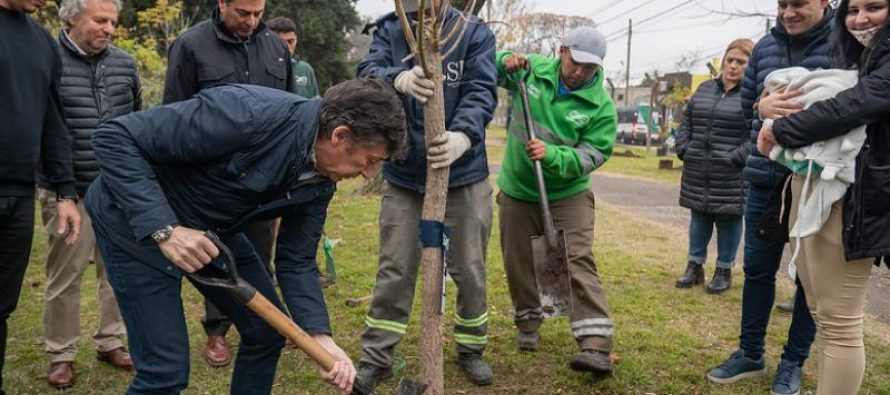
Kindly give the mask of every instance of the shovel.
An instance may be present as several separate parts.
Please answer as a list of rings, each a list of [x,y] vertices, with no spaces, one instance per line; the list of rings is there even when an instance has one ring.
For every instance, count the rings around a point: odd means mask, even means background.
[[[537,160],[533,162],[535,170],[544,234],[531,237],[532,254],[541,305],[544,317],[568,316],[571,311],[571,295],[566,243],[564,232],[555,228],[548,201],[541,163]],[[529,108],[527,88],[524,80],[517,80],[529,141],[536,139],[535,125],[531,117]]]
[[[228,261],[220,267],[213,265],[208,265],[203,269],[197,272],[186,274],[190,279],[205,285],[229,290],[235,296],[240,300],[250,309],[327,371],[331,370],[337,359],[327,350],[301,328],[289,317],[273,304],[252,285],[238,275],[237,266],[231,250],[213,232],[205,232],[206,237],[213,242]],[[353,387],[352,395],[373,395],[374,393],[356,381]],[[405,385],[409,392],[397,392],[397,395],[421,395],[425,388],[418,391],[410,380]],[[402,386],[400,382],[400,391]]]

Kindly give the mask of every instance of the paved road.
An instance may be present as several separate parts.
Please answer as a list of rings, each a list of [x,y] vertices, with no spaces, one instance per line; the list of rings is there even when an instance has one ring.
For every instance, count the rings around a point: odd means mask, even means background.
[[[689,210],[678,206],[679,186],[633,178],[609,175],[595,172],[593,182],[597,200],[605,203],[648,220],[681,228],[684,232],[688,225],[689,217]],[[868,292],[868,303],[866,312],[874,316],[881,322],[890,323],[890,270],[883,267],[873,269]],[[742,249],[740,247],[738,264],[741,264]],[[786,248],[785,259],[791,255]],[[678,263],[678,274],[681,269],[682,263]],[[783,274],[784,268],[786,262],[783,262]]]

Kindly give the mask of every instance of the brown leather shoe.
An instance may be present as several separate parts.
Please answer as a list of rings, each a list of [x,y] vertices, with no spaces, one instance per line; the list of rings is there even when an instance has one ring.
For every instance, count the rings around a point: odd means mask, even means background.
[[[125,370],[129,370],[133,368],[133,362],[130,355],[123,346],[104,352],[97,352],[97,359],[107,363],[117,368]]]
[[[226,366],[230,361],[230,354],[224,336],[208,336],[207,343],[207,351],[205,357],[205,361],[210,365],[216,367]]]
[[[74,385],[75,376],[73,362],[67,361],[61,362],[51,363],[48,372],[48,376],[47,378],[49,385],[55,388],[60,389],[68,388]]]

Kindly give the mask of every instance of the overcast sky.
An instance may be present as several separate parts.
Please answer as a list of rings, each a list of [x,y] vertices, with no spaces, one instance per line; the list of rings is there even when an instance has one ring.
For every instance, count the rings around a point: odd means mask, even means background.
[[[647,70],[672,71],[682,55],[695,54],[706,57],[720,57],[729,42],[737,38],[752,38],[755,42],[764,35],[767,21],[764,17],[728,19],[725,15],[713,14],[709,10],[727,11],[758,12],[775,15],[777,0],[525,0],[535,11],[591,17],[609,40],[605,65],[607,72],[624,69],[627,55],[627,38],[625,33],[630,17],[634,22],[631,55],[631,78],[640,78]],[[360,14],[376,17],[392,10],[393,0],[359,0],[356,7]],[[695,72],[706,72],[705,61],[696,63]]]

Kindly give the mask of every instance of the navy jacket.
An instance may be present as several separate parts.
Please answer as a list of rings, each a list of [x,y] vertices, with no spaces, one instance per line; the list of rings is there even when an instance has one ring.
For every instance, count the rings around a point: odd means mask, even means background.
[[[773,71],[794,66],[802,67],[812,70],[821,68],[828,69],[832,66],[829,44],[829,39],[834,11],[829,7],[821,21],[809,31],[800,36],[789,36],[781,22],[771,29],[770,34],[764,37],[755,45],[742,83],[741,100],[742,109],[751,131],[750,154],[747,159],[744,170],[744,175],[751,185],[770,189],[781,181],[788,172],[785,167],[764,157],[754,148],[761,125],[758,114],[753,111],[753,104],[760,98],[767,75]],[[792,46],[804,48],[800,51],[800,59],[790,59]]]
[[[835,98],[815,103],[809,109],[775,121],[773,131],[778,142],[786,148],[798,148],[846,134],[850,129],[865,124],[867,139],[857,158],[855,182],[848,190],[844,199],[843,226],[843,242],[847,260],[890,255],[890,95],[886,92],[890,82],[890,31],[885,28],[874,50],[866,50],[860,68],[860,81],[856,86],[838,94]]]
[[[686,106],[677,138],[677,154],[684,162],[679,202],[681,206],[700,212],[729,215],[742,215],[744,211],[746,187],[741,171],[748,153],[749,130],[746,125],[739,102],[740,87],[736,85],[732,90],[726,92],[721,78],[704,82],[696,91]]]
[[[466,133],[471,142],[471,148],[460,158],[451,165],[449,184],[450,188],[467,185],[487,178],[489,173],[485,148],[485,128],[492,118],[496,105],[496,87],[497,71],[495,63],[495,37],[486,24],[476,17],[472,16],[461,41],[442,63],[445,107],[445,126],[447,130]],[[377,76],[391,83],[400,72],[410,69],[415,65],[415,61],[401,62],[410,52],[398,19],[393,12],[365,28],[365,32],[376,26],[368,55],[358,66],[358,77]],[[383,169],[384,178],[393,184],[422,193],[424,189],[427,163],[423,123],[423,105],[409,95],[400,95],[405,109],[410,143],[409,151],[404,159],[386,162]],[[451,8],[446,13],[445,33],[449,32],[454,24],[460,20],[459,12]]]
[[[335,191],[335,183],[316,174],[311,156],[319,123],[320,99],[308,100],[283,91],[248,85],[226,85],[203,90],[191,99],[120,117],[100,126],[92,141],[102,172],[87,193],[87,207],[97,231],[142,261],[175,277],[183,275],[161,252],[148,235],[166,225],[178,224],[192,228],[214,230],[223,237],[239,237],[240,226],[249,220],[282,217],[282,226],[277,240],[276,269],[286,305],[298,324],[310,333],[330,333],[328,318],[317,275],[316,251],[326,217],[327,206]]]

